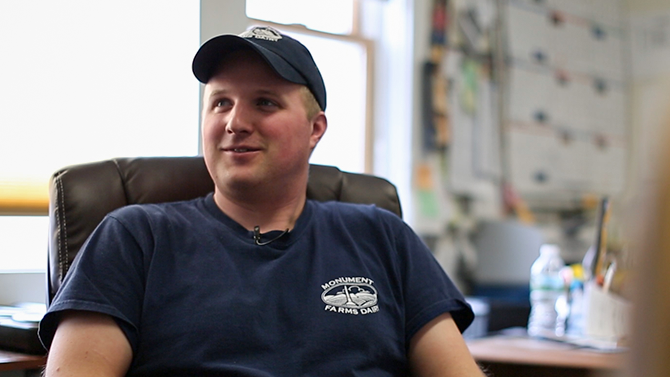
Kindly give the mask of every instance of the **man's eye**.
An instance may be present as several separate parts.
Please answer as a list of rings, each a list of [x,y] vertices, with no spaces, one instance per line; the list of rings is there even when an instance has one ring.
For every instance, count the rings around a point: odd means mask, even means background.
[[[215,102],[215,106],[218,107],[222,107],[226,106],[230,104],[230,101],[228,100],[223,99]]]
[[[270,100],[266,99],[260,99],[257,101],[257,105],[260,106],[266,107],[268,106],[272,106],[272,107],[276,106],[276,103]]]

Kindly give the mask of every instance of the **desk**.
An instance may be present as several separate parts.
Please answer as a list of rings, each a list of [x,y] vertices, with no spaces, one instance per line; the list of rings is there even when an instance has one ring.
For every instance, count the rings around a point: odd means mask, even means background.
[[[0,350],[0,371],[20,370],[39,369],[45,365],[46,361],[46,356],[31,355],[2,350]]]
[[[468,342],[469,349],[476,361],[484,366],[497,377],[512,376],[543,376],[547,377],[558,376],[564,377],[571,376],[587,376],[594,371],[614,371],[622,367],[625,359],[625,353],[605,353],[579,348],[557,342],[531,339],[525,337],[505,336],[495,336],[470,340]],[[45,365],[46,356],[30,355],[0,350],[0,371],[39,369]]]
[[[494,336],[490,337],[468,340],[468,346],[475,360],[484,367],[496,377],[515,376],[542,376],[546,377],[561,376],[592,376],[596,371],[600,375],[606,375],[614,372],[623,367],[625,360],[625,353],[606,353],[584,348],[578,348],[572,345],[553,341],[533,339],[519,336]]]

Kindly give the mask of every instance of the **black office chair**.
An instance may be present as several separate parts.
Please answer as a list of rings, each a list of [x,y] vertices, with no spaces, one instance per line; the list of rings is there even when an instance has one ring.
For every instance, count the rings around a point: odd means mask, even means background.
[[[67,167],[55,173],[51,178],[49,211],[50,223],[48,251],[47,286],[47,303],[50,304],[73,260],[84,242],[107,213],[129,204],[156,203],[194,199],[214,191],[214,184],[206,168],[202,157],[153,157],[149,158],[121,158]],[[320,201],[340,201],[354,203],[374,204],[402,216],[399,200],[395,186],[386,180],[370,175],[343,172],[332,166],[311,165],[306,197]]]

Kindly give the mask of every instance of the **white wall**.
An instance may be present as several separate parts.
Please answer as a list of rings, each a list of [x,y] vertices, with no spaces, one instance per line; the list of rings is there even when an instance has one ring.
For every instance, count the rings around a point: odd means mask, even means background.
[[[630,19],[630,42],[631,88],[630,107],[632,128],[633,150],[632,166],[630,180],[643,185],[653,180],[654,162],[657,158],[657,150],[661,147],[653,142],[666,139],[664,135],[664,124],[667,124],[670,113],[667,109],[670,104],[670,25],[660,29],[647,28],[654,23],[655,17],[664,16],[666,21],[670,16],[670,3],[666,0],[626,0]],[[667,33],[664,36],[666,40],[664,49],[644,48],[645,36],[649,38],[649,32],[654,30]]]
[[[666,24],[670,16],[670,3],[666,0],[627,0],[627,4],[630,24],[631,75],[630,86],[630,115],[632,148],[628,178],[629,186],[625,196],[626,207],[622,210],[632,215],[625,216],[630,234],[634,237],[642,231],[640,217],[645,215],[649,208],[648,196],[657,186],[656,174],[658,170],[657,166],[661,161],[661,150],[668,148],[662,144],[668,139],[670,119],[670,27]],[[650,31],[660,32],[659,40],[665,39],[664,46],[644,43]],[[665,27],[655,28],[658,17],[664,17]]]
[[[404,219],[411,225],[413,221],[412,184],[412,149],[413,131],[417,126],[415,119],[418,104],[414,99],[418,96],[414,82],[416,69],[415,60],[415,42],[417,19],[420,15],[416,11],[417,5],[430,0],[388,0],[384,1],[362,1],[364,22],[363,35],[367,38],[375,41],[373,63],[374,107],[373,111],[374,127],[373,135],[374,155],[373,160],[374,164],[373,173],[389,180],[396,185],[402,206]]]

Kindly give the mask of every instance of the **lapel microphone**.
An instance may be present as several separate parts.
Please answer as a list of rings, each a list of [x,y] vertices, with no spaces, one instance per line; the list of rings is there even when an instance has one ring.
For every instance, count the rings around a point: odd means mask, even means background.
[[[255,226],[253,232],[253,238],[255,242],[256,245],[260,246],[264,246],[269,244],[277,240],[289,232],[288,228],[276,237],[271,239],[270,240],[265,242],[261,242],[261,237],[260,228],[259,226]]]

